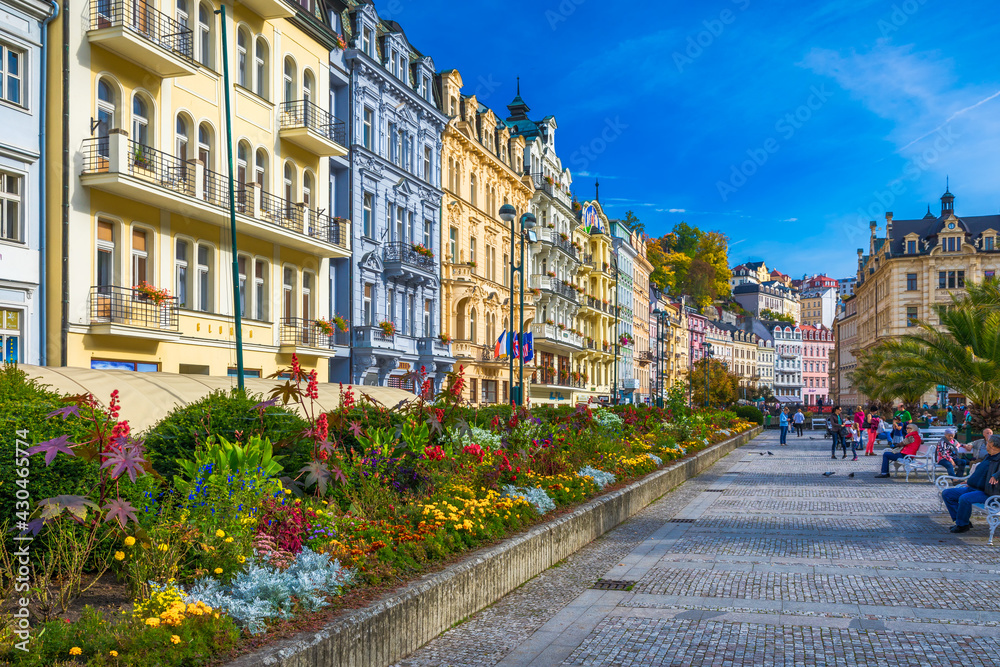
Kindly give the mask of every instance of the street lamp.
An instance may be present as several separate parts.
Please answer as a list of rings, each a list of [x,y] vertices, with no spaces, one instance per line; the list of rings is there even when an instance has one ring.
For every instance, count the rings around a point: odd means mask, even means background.
[[[663,372],[665,369],[663,360],[664,340],[664,327],[668,332],[671,325],[669,313],[656,307],[651,313],[657,318],[657,369],[656,374],[659,390],[659,394],[657,402],[659,408],[663,408],[664,401],[663,378]]]
[[[706,371],[706,408],[710,408],[710,363],[712,356],[712,344],[707,342],[702,345],[705,349]]]
[[[525,239],[531,244],[537,239],[533,230],[536,220],[534,215],[529,212],[524,213],[520,218],[520,249],[520,264],[516,267],[514,260],[515,238],[515,226],[514,222],[517,216],[516,209],[510,204],[504,204],[499,211],[499,217],[510,225],[511,241],[510,292],[510,320],[511,330],[514,326],[514,282],[515,274],[520,273],[521,278],[519,287],[520,303],[518,334],[518,347],[519,381],[516,390],[514,384],[514,363],[513,354],[509,355],[509,375],[510,397],[511,405],[523,405],[523,353],[520,347],[523,343],[521,332],[524,325]]]

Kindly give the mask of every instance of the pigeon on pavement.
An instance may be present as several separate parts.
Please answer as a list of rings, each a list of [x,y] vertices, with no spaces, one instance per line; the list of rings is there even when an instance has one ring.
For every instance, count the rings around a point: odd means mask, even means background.
[[[850,472],[848,476],[850,478],[854,478],[855,474],[856,473]]]
[[[773,456],[773,453],[771,451],[767,451],[767,455],[769,456]]]
[[[835,472],[824,472],[822,476],[827,477],[831,476],[835,474]]]

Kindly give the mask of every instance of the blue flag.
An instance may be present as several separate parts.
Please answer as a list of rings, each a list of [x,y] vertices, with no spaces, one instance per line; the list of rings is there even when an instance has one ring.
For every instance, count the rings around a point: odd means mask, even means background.
[[[524,340],[522,347],[522,350],[524,361],[530,361],[534,359],[533,338],[533,333],[527,333],[523,334]]]

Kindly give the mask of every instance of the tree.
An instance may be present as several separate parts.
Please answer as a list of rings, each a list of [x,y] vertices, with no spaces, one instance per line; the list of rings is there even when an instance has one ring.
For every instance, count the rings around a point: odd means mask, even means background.
[[[710,362],[708,369],[709,379],[710,405],[714,407],[721,407],[731,405],[738,397],[739,377],[729,372],[721,361],[714,359],[708,360],[703,358],[695,362],[691,371],[688,376],[688,380],[691,393],[693,406],[698,407],[705,405],[706,389],[706,363]]]
[[[777,312],[765,308],[760,310],[760,315],[761,319],[779,321],[795,325],[794,319],[791,315]]]
[[[626,211],[624,223],[631,229],[641,235],[643,235],[645,230],[644,224],[640,222],[639,218],[635,215],[633,211]]]

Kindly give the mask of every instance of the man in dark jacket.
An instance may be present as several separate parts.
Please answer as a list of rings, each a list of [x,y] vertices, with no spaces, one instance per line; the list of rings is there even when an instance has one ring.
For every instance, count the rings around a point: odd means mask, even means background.
[[[991,496],[1000,495],[1000,437],[994,435],[986,442],[988,456],[978,464],[964,486],[949,488],[942,491],[942,498],[955,525],[949,530],[954,533],[964,533],[971,529],[970,519],[973,505],[983,503]]]

